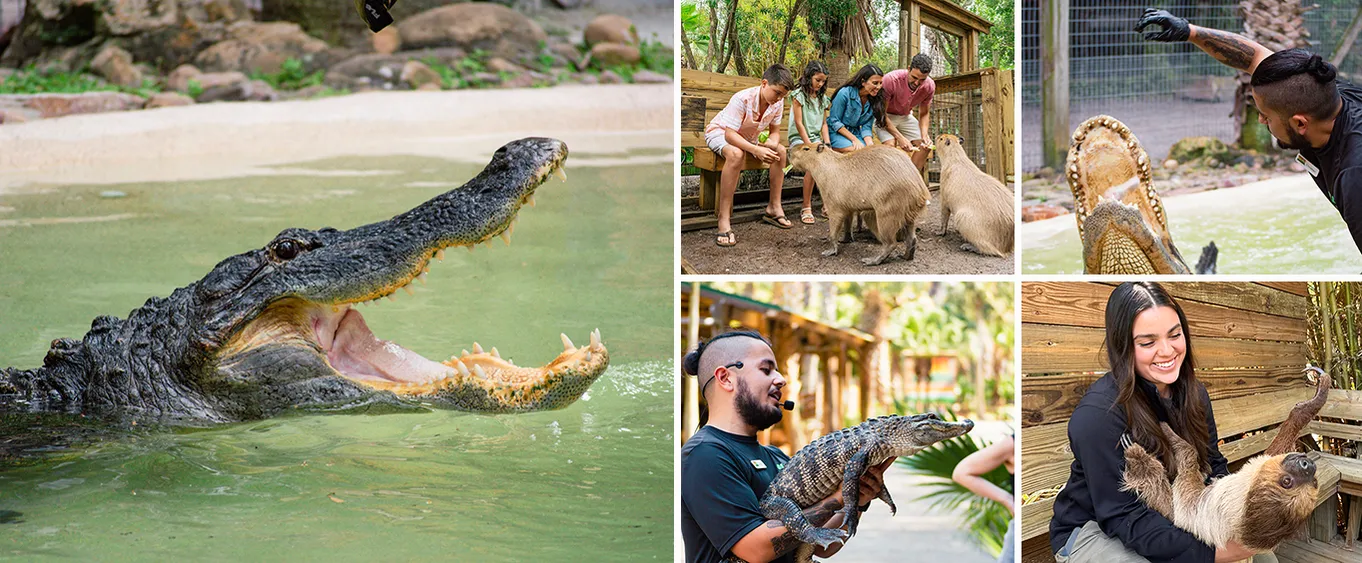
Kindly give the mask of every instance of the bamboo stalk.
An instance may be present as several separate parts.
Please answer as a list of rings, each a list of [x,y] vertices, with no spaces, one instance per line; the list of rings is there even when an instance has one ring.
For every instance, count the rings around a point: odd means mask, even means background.
[[[1323,355],[1324,369],[1330,373],[1334,373],[1333,366],[1333,340],[1330,329],[1330,320],[1333,316],[1334,308],[1331,297],[1332,282],[1320,282],[1319,303],[1320,307],[1319,322],[1322,332],[1321,348]]]

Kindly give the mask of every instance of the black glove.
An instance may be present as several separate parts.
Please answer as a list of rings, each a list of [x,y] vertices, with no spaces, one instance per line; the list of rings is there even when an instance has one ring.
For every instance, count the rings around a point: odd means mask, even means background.
[[[1142,32],[1145,40],[1165,42],[1179,42],[1188,41],[1190,34],[1190,26],[1186,20],[1175,16],[1164,10],[1147,8],[1135,28],[1135,32]],[[1153,31],[1143,32],[1144,28],[1152,25],[1162,26],[1162,31]]]

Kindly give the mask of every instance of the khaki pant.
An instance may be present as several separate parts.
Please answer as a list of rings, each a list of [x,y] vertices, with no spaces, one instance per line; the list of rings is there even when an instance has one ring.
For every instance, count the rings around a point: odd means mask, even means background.
[[[1147,559],[1130,550],[1119,540],[1107,536],[1095,521],[1089,521],[1083,527],[1072,532],[1068,542],[1055,557],[1057,563],[1148,563]],[[1277,563],[1277,558],[1271,553],[1255,555],[1252,563]]]
[[[886,114],[886,119],[891,122],[898,131],[907,139],[911,141],[921,139],[921,134],[918,121],[914,115],[908,115]],[[895,139],[886,128],[875,127],[876,138],[883,143]]]

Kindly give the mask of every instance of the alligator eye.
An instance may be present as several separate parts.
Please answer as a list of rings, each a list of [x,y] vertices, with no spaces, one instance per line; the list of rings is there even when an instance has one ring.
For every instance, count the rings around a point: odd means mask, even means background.
[[[290,239],[286,239],[274,243],[270,245],[269,250],[273,258],[283,261],[291,260],[297,256],[302,250],[301,244],[297,241]]]

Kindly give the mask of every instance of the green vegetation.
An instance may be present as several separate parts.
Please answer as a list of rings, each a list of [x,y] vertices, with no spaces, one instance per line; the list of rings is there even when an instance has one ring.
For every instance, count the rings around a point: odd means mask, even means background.
[[[931,507],[945,511],[955,511],[964,505],[964,520],[961,525],[994,558],[1001,552],[1008,523],[1012,518],[1008,510],[1000,504],[974,494],[952,479],[953,470],[964,458],[988,445],[968,434],[938,443],[912,456],[899,458],[895,463],[914,473],[932,478],[920,486],[928,492],[919,498],[932,500]],[[1014,492],[1013,476],[1001,465],[982,477],[1010,493]],[[945,418],[955,420],[955,416],[946,411]],[[911,414],[900,410],[899,414]]]
[[[307,73],[301,60],[294,58],[288,58],[281,66],[280,70],[275,73],[268,73],[252,72],[249,77],[254,80],[261,80],[269,84],[277,90],[297,90],[322,84],[325,72],[320,70],[311,73]]]
[[[0,94],[78,93],[96,91],[111,91],[127,93],[147,97],[161,91],[161,87],[153,79],[144,79],[141,85],[134,87],[122,87],[108,83],[83,67],[73,72],[45,69],[40,69],[31,64],[0,81]]]
[[[640,54],[640,61],[636,63],[627,65],[614,65],[604,66],[593,60],[589,71],[594,70],[601,71],[608,70],[619,76],[626,82],[632,82],[634,74],[642,70],[647,70],[668,76],[673,75],[675,66],[673,51],[667,46],[656,40],[645,39],[641,41],[638,47]]]

